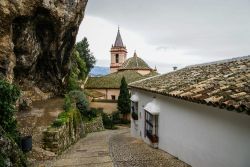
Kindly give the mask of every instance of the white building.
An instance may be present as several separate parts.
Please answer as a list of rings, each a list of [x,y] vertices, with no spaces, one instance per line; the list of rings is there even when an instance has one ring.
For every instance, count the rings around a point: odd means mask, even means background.
[[[132,105],[131,110],[131,135],[140,138],[152,146],[163,150],[175,156],[194,167],[250,167],[250,68],[250,56],[247,57],[208,64],[189,67],[166,74],[135,82],[130,84]]]

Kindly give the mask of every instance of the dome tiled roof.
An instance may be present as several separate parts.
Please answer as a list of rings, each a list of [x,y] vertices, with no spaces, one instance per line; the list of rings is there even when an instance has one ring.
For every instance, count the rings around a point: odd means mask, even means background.
[[[137,56],[136,52],[135,52],[133,57],[130,58],[125,61],[120,68],[121,70],[128,69],[147,69],[151,70],[151,69],[147,63],[143,60]]]

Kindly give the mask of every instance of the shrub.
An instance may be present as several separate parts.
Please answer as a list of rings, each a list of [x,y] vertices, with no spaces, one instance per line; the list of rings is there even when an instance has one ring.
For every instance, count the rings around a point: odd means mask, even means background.
[[[102,111],[98,111],[101,112],[103,123],[104,127],[107,129],[116,129],[118,128],[114,125],[121,122],[120,116],[118,115],[120,115],[119,112],[117,112],[110,114],[105,113]]]
[[[77,109],[78,109],[83,116],[87,116],[88,114],[87,112],[89,107],[89,103],[86,97],[82,91],[78,91],[76,90],[74,91],[70,91],[68,94],[69,97],[71,101],[71,105],[72,103],[76,104]]]
[[[113,129],[113,123],[112,116],[107,114],[103,112],[102,115],[103,124],[106,129]]]
[[[69,120],[69,114],[70,116],[69,112],[71,111],[65,112],[65,111],[59,114],[57,119],[53,122],[52,126],[55,127],[59,127],[63,125]]]
[[[68,110],[69,112],[72,107],[72,103],[70,98],[68,94],[65,95],[64,104],[64,111],[68,112]]]
[[[65,111],[59,114],[56,120],[53,122],[52,127],[59,127],[67,123],[68,122],[73,121],[73,125],[75,130],[76,128],[78,123],[81,122],[81,114],[75,109],[71,108],[69,111],[65,112]]]
[[[112,112],[113,119],[113,121],[116,125],[117,124],[121,123],[120,112],[118,111],[113,113]]]
[[[69,75],[67,83],[67,90],[68,92],[73,90],[77,90],[81,88],[80,87],[78,83],[77,74],[75,74],[73,70],[72,70]]]
[[[16,102],[20,95],[20,90],[15,86],[10,84],[6,81],[2,80],[0,80],[0,120],[0,124],[4,130],[5,131],[18,143],[20,142],[20,136],[17,130],[17,122],[14,116],[14,115],[16,111],[15,106]]]

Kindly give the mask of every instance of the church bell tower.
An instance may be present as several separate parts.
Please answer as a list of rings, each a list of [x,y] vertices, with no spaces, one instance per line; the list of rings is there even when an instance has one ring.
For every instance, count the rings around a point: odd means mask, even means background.
[[[124,62],[125,62],[127,55],[127,50],[123,43],[121,36],[119,27],[118,26],[118,30],[116,38],[114,45],[112,45],[111,49],[110,53],[111,51],[111,56],[110,73],[112,73],[117,72],[119,67],[121,67]]]

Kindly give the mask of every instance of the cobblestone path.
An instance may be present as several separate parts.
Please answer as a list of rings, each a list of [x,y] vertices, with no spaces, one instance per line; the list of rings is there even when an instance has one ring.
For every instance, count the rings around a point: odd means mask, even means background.
[[[88,134],[87,137],[81,139],[67,151],[61,155],[52,163],[48,166],[59,167],[113,167],[113,163],[109,153],[109,140],[112,135],[126,132],[128,128],[122,128],[118,130],[107,130]]]
[[[47,161],[37,166],[39,167],[191,167],[171,155],[165,152],[158,149],[154,149],[149,146],[140,140],[130,137],[130,129],[126,127],[119,127],[119,130],[107,130],[88,134],[85,138],[80,139],[76,144],[72,146],[66,151],[56,158],[57,159]]]
[[[129,131],[115,135],[113,135],[110,139],[109,144],[110,142],[110,151],[114,164],[115,167],[191,167],[173,156],[161,150],[152,148],[146,144],[141,140],[130,137]]]

